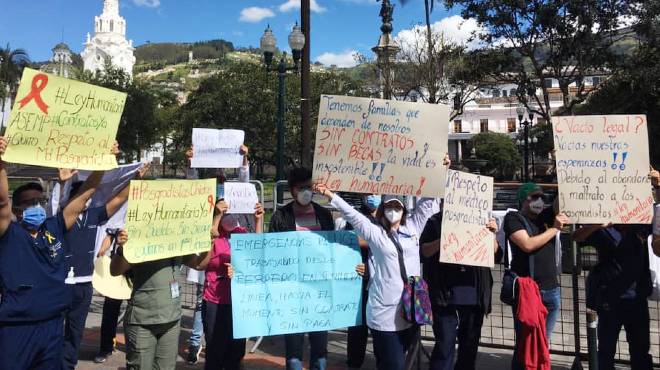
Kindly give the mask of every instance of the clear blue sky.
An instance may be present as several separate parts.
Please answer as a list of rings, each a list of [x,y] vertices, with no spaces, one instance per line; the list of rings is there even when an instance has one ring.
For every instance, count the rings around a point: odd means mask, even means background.
[[[258,46],[259,39],[268,23],[273,27],[280,48],[288,50],[287,37],[291,27],[300,17],[299,0],[120,0],[120,13],[128,21],[127,37],[133,40],[135,45],[141,45],[147,42],[186,42],[221,38],[232,42],[237,46]],[[0,0],[0,45],[26,49],[32,60],[41,61],[49,59],[54,45],[63,40],[76,52],[80,52],[87,33],[92,33],[94,16],[101,13],[103,0],[40,0],[36,1]],[[312,5],[317,11],[312,13],[312,59],[328,63],[334,61],[345,61],[350,51],[357,51],[371,55],[370,48],[376,44],[380,31],[379,4],[374,0],[314,0]],[[409,0],[404,7],[395,0],[395,33],[412,26],[423,20],[423,0]],[[457,12],[446,11],[439,1],[432,17],[436,22]]]

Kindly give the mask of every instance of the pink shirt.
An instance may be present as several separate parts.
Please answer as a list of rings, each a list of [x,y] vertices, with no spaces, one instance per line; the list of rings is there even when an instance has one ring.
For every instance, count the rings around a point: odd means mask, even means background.
[[[316,216],[315,211],[313,207],[309,207],[309,211],[305,212],[296,212],[294,208],[294,215],[296,223],[296,231],[321,231],[322,229],[317,217]]]
[[[231,260],[230,255],[230,244],[227,235],[213,239],[213,247],[208,265],[206,271],[206,275],[204,295],[204,300],[216,304],[231,304],[231,282],[227,275],[227,267],[224,263],[230,263]]]

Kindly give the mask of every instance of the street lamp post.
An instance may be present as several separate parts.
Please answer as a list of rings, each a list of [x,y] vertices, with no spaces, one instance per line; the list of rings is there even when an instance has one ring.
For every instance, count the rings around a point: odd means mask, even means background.
[[[529,170],[529,127],[532,125],[534,116],[530,109],[527,110],[529,120],[524,120],[525,110],[525,106],[520,103],[516,109],[520,124],[523,129],[523,147],[524,151],[523,158],[524,164],[523,173],[523,177],[525,182],[530,181]]]
[[[294,65],[292,66],[287,65],[287,60],[286,53],[283,53],[277,66],[276,70],[278,74],[278,99],[277,122],[277,147],[276,160],[277,164],[276,171],[276,181],[284,180],[284,139],[285,123],[284,119],[285,109],[285,78],[288,72],[298,73],[300,68],[300,61],[303,48],[305,44],[305,37],[297,23],[296,23],[288,38],[289,45],[292,50]],[[270,26],[268,26],[260,40],[260,46],[263,53],[266,66],[269,71],[273,70],[272,67],[273,58],[276,51],[277,42]],[[281,198],[281,193],[277,195]]]
[[[382,24],[380,28],[381,32],[378,45],[372,48],[377,57],[377,64],[380,71],[380,75],[383,85],[383,98],[388,100],[392,98],[392,90],[393,74],[391,66],[396,61],[396,57],[400,49],[391,35],[393,28],[393,15],[394,7],[389,0],[383,0],[380,12],[380,16],[382,19]]]
[[[538,138],[534,135],[531,140],[531,158],[532,164],[531,169],[532,179],[536,178],[535,165],[535,157],[537,150]]]

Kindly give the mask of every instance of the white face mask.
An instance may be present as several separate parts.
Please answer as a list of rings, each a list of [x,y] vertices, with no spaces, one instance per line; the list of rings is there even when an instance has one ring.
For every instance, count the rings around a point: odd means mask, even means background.
[[[544,209],[545,204],[543,198],[539,198],[529,203],[529,208],[532,213],[539,215]]]
[[[299,191],[296,198],[298,203],[303,206],[306,206],[310,204],[312,200],[313,194],[312,190],[307,189]]]
[[[392,224],[399,222],[402,218],[403,214],[403,210],[399,210],[393,209],[389,208],[391,209],[387,209],[383,212],[387,220]]]
[[[231,214],[224,216],[221,221],[221,226],[223,230],[227,232],[231,232],[233,231],[240,226],[235,216]]]

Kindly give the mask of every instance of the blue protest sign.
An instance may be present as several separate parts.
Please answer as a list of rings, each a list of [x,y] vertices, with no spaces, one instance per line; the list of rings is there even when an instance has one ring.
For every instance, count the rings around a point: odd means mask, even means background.
[[[355,271],[355,266],[361,262],[357,237],[353,232],[340,231],[336,232],[294,232],[259,234],[234,234],[231,238],[231,258],[235,273],[231,282],[234,330],[234,338],[243,338],[331,330],[361,324],[361,304],[362,280]]]

